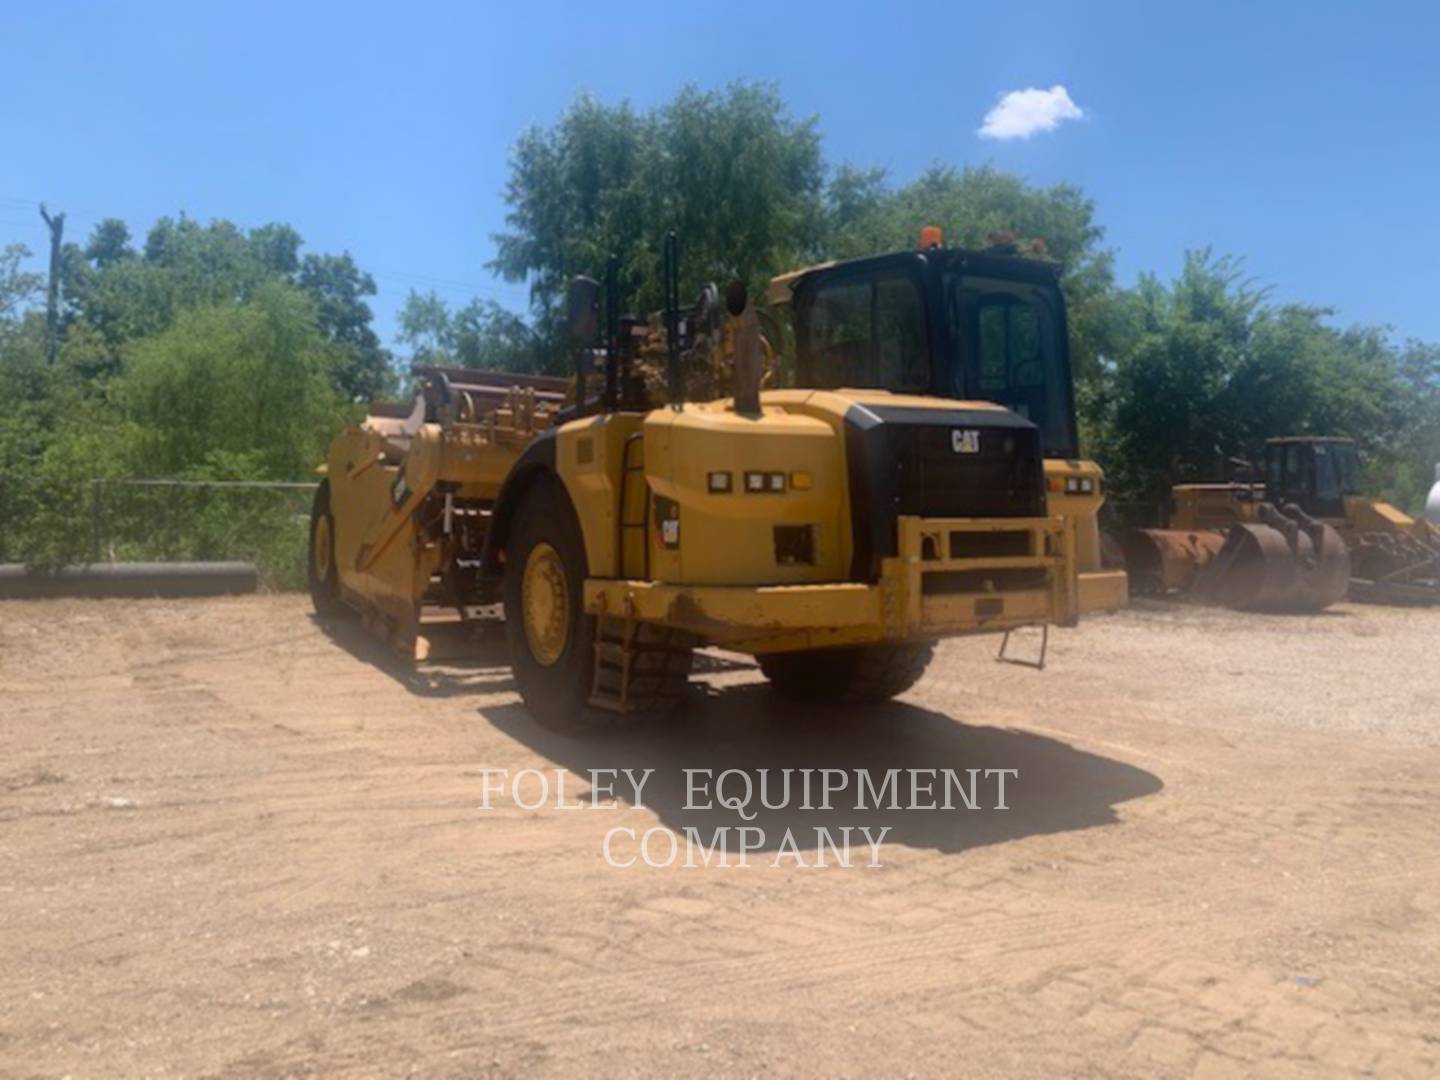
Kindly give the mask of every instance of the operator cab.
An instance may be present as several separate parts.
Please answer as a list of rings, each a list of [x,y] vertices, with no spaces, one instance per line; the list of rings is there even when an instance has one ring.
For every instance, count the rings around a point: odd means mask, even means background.
[[[797,385],[824,389],[859,388],[999,404],[1037,427],[1045,457],[1073,459],[1079,454],[1064,302],[1058,284],[1060,268],[1055,263],[986,251],[935,248],[925,251],[903,252],[824,266],[779,281],[790,289],[797,346]]]
[[[1344,497],[1362,493],[1359,455],[1353,440],[1344,438],[1299,436],[1270,439],[1266,444],[1266,493],[1269,500],[1278,504],[1295,504],[1311,516],[1325,518],[1345,518]]]

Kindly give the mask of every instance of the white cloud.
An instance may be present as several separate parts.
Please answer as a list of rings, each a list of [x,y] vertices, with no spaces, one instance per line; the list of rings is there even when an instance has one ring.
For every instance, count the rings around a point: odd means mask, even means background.
[[[1029,88],[1007,92],[1000,96],[996,104],[986,115],[978,133],[983,138],[1006,140],[1018,138],[1027,139],[1035,133],[1054,130],[1062,121],[1080,119],[1086,114],[1070,97],[1065,87],[1057,84],[1048,90]]]

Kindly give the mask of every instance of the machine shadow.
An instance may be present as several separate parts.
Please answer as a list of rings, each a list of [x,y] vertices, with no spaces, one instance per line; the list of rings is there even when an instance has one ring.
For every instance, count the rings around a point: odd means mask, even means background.
[[[1175,614],[1189,612],[1228,612],[1242,615],[1248,618],[1261,617],[1274,617],[1280,620],[1319,619],[1348,619],[1354,617],[1354,612],[1344,609],[1328,608],[1318,611],[1289,610],[1253,611],[1240,612],[1220,606],[1209,606],[1179,597],[1132,596],[1127,606],[1130,611],[1145,614]],[[1340,603],[1357,603],[1346,596]]]
[[[371,635],[358,620],[326,621],[312,615],[311,619],[330,641],[358,660],[383,672],[409,692],[421,697],[444,698],[476,694],[509,692],[515,690],[502,628],[487,630],[469,643],[464,655],[433,663],[418,663]]]
[[[692,694],[672,721],[607,736],[571,737],[545,730],[519,704],[481,708],[480,713],[497,728],[584,780],[589,769],[654,770],[643,790],[643,804],[677,834],[691,826],[707,839],[721,826],[752,826],[765,830],[759,851],[775,851],[789,829],[802,851],[815,848],[817,829],[855,828],[854,845],[864,845],[858,828],[889,829],[883,842],[948,853],[1040,835],[1114,824],[1118,804],[1161,791],[1161,778],[1123,762],[1079,750],[1062,741],[1027,732],[963,724],[941,713],[898,702],[854,710],[808,708],[788,703],[760,684]],[[899,779],[908,785],[908,769],[954,769],[964,783],[968,769],[1017,769],[1006,781],[1005,810],[996,809],[997,781],[980,777],[974,810],[954,798],[954,809],[910,809],[857,807],[855,771],[863,769],[878,788],[889,769],[901,770]],[[702,798],[687,810],[687,769],[709,770],[712,777],[728,769],[745,771],[755,785],[751,821]],[[819,769],[846,769],[851,783],[829,810],[819,809]],[[804,810],[799,770],[811,770],[815,809]],[[772,810],[759,803],[760,771],[769,770]],[[792,769],[790,803],[781,806],[782,770]],[[909,801],[908,786],[901,788],[900,807]],[[615,793],[622,797],[628,788],[621,778]],[[941,796],[943,780],[933,790]]]
[[[515,690],[503,625],[499,620],[484,622],[458,653],[436,661],[416,662],[370,634],[357,619],[324,620],[312,613],[310,620],[333,643],[358,660],[382,671],[411,693],[423,697],[446,698],[470,694],[511,692]],[[756,663],[700,651],[694,658],[694,673],[704,674],[755,669]]]

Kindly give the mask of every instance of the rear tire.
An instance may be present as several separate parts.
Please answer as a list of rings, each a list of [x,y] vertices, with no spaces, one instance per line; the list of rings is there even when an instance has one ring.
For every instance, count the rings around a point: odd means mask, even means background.
[[[336,620],[351,613],[341,596],[335,552],[335,528],[330,502],[330,486],[327,478],[322,480],[317,488],[312,505],[307,562],[307,576],[309,591],[316,614],[324,620]]]
[[[934,643],[882,644],[764,655],[757,657],[761,670],[779,694],[793,701],[817,704],[866,704],[886,701],[913,687],[923,674],[933,656]]]

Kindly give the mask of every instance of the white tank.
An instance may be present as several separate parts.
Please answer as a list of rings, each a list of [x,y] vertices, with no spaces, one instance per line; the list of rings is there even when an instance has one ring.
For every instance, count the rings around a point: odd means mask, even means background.
[[[1440,464],[1436,464],[1436,481],[1429,493],[1426,505],[1426,518],[1433,524],[1440,525]]]

